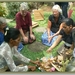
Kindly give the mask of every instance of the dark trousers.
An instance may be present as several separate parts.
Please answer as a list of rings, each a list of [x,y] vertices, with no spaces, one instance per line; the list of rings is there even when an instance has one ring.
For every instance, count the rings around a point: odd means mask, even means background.
[[[62,13],[65,18],[68,18],[68,12],[67,14],[68,6],[66,5],[64,5],[60,8],[62,8]]]

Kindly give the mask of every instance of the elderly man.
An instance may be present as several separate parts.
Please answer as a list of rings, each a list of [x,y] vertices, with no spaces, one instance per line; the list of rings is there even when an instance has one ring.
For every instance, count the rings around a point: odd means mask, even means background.
[[[31,15],[29,11],[28,13],[28,4],[25,2],[24,2],[20,4],[20,13],[19,11],[16,15],[16,28],[19,29],[20,32],[22,36],[23,40],[23,44],[32,43],[35,39],[35,37],[32,31],[32,24]]]
[[[62,13],[62,10],[61,10],[59,5],[55,5],[52,7],[52,12],[54,13],[50,15],[48,20],[47,31],[43,34],[41,40],[42,38],[42,43],[48,46],[51,46],[56,39],[57,38],[56,34],[57,36],[61,28],[60,23],[61,25],[61,21],[65,18],[64,17],[61,13]]]

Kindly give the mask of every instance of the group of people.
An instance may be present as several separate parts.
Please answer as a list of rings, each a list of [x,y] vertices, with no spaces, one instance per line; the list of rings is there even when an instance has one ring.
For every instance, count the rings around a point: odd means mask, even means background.
[[[37,68],[35,66],[25,65],[25,63],[29,63],[30,62],[36,65],[39,64],[39,61],[34,61],[24,56],[17,51],[19,50],[17,50],[20,43],[22,42],[24,44],[33,43],[36,39],[36,38],[33,31],[32,30],[32,22],[31,15],[28,11],[28,4],[24,2],[20,4],[20,10],[16,15],[15,17],[16,21],[16,28],[9,28],[6,23],[5,18],[1,17],[0,18],[0,40],[1,38],[0,43],[0,69],[2,69],[6,67],[11,71],[16,71],[14,72],[22,71],[26,71],[30,70],[33,71]],[[48,46],[50,46],[50,47],[47,51],[47,53],[51,52],[52,49],[56,47],[59,43],[60,42],[63,40],[65,41],[64,47],[65,45],[65,47],[70,49],[70,47],[73,51],[75,45],[75,41],[74,36],[75,38],[74,29],[74,24],[75,26],[73,19],[69,18],[65,18],[62,14],[62,10],[59,5],[58,6],[57,4],[53,6],[52,9],[53,14],[49,16],[48,20],[47,31],[42,35],[41,39],[42,43]],[[14,55],[16,57],[20,60],[16,60],[16,62],[13,58]],[[23,64],[23,66],[18,66],[21,64]]]
[[[74,57],[70,64],[68,65],[67,70],[68,68],[70,69],[65,71],[75,71],[75,67],[74,69],[75,65],[74,66],[75,62],[74,64],[75,60],[75,23],[72,18],[68,17],[70,18],[64,16],[63,13],[60,12],[62,11],[60,6],[57,4],[53,6],[52,9],[53,14],[49,16],[48,21],[47,29],[46,32],[44,32],[41,38],[43,44],[51,47],[47,48],[49,49],[45,51],[48,53],[49,53],[62,41],[64,41],[64,43],[63,47],[62,46],[60,50],[61,52],[62,48],[67,48],[65,49],[72,50],[73,50],[73,57]],[[73,68],[70,68],[71,67]]]
[[[16,28],[10,28],[7,26],[6,19],[4,17],[0,17],[0,70],[5,71],[10,71],[14,72],[12,71],[16,72],[20,71],[24,71],[24,72],[29,70],[33,71],[37,68],[35,66],[27,65],[29,66],[25,65],[25,63],[29,63],[30,62],[36,65],[38,64],[38,61],[34,61],[22,55],[18,50],[19,45],[26,44],[34,42],[36,40],[33,32],[32,31],[32,23],[31,14],[27,11],[28,9],[28,4],[24,2],[25,3],[21,3],[20,6],[20,10],[16,15],[16,19],[15,17],[16,21]],[[17,58],[19,59],[17,60],[18,59],[13,59],[13,55],[14,56]],[[22,64],[23,64],[22,66],[18,66]]]
[[[73,19],[70,18],[65,18],[62,14],[61,12],[62,11],[59,5],[54,5],[52,9],[53,14],[49,16],[49,19],[48,19],[47,31],[43,33],[41,40],[42,39],[42,43],[48,46],[50,46],[50,48],[47,50],[47,52],[51,51],[53,45],[54,48],[55,42],[56,42],[57,45],[61,41],[61,38],[64,38],[65,41],[70,44],[72,44],[72,41],[71,41],[72,39],[71,38],[72,36],[69,37],[69,35],[68,34],[71,33],[72,29],[74,28],[74,22]],[[66,26],[69,26],[72,25],[72,27],[70,31],[70,27],[69,27],[69,32],[68,32],[68,29],[67,29],[68,27],[66,27]],[[59,35],[63,35],[59,38]],[[58,41],[56,39],[59,38]],[[63,26],[66,25],[66,26]],[[67,32],[66,31],[67,30]],[[70,38],[68,39],[68,38]],[[60,41],[58,42],[58,41]],[[67,23],[66,23],[67,22]],[[65,24],[64,24],[65,23]],[[70,39],[71,39],[71,40]],[[57,41],[57,42],[56,42]]]

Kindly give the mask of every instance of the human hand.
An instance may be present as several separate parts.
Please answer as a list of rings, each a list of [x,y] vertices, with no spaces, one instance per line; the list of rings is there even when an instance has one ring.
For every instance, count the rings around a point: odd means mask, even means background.
[[[37,66],[40,66],[40,62],[41,64],[40,60],[36,60],[35,63]]]
[[[36,70],[36,66],[28,66],[28,69],[31,71],[35,71]]]
[[[35,36],[32,34],[30,34],[30,37],[31,39],[35,39]]]
[[[53,50],[52,49],[51,47],[45,52],[49,53]]]
[[[50,44],[51,39],[52,41],[53,36],[48,36],[48,41]]]
[[[66,52],[67,56],[68,55],[73,53],[73,50],[72,49],[68,49]]]
[[[24,36],[23,39],[25,43],[28,43],[28,37]]]

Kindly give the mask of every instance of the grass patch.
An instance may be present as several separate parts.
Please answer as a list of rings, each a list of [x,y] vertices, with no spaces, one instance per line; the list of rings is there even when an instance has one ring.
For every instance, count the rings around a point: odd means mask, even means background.
[[[9,27],[15,27],[16,26],[16,22],[15,21],[11,21],[7,23]]]
[[[36,60],[36,58],[42,58],[44,55],[42,51],[38,52],[32,52],[32,51],[28,49],[28,45],[25,45],[23,50],[21,52],[23,55],[33,60]]]

